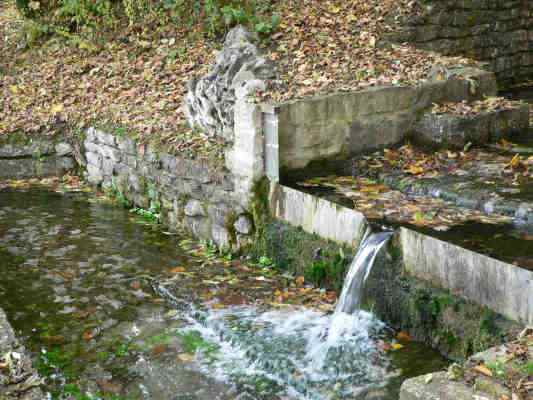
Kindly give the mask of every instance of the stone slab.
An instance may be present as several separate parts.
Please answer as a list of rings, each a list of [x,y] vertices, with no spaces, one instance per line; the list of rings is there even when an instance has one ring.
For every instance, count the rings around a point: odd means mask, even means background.
[[[336,242],[357,248],[369,226],[363,214],[353,210],[282,185],[273,184],[270,195],[270,203],[272,215],[277,219],[296,227],[300,227],[305,231]]]
[[[533,324],[533,271],[526,270],[491,258],[460,247],[411,230],[406,228],[401,228],[400,237],[401,245],[406,272],[415,277],[425,280],[438,287],[450,290],[453,293],[485,306],[496,312],[501,314],[512,320],[525,324]]]
[[[497,141],[503,138],[508,138],[515,134],[526,131],[529,127],[529,106],[525,104],[512,109],[498,110],[491,112],[483,112],[474,116],[455,115],[450,113],[436,114],[429,112],[425,113],[413,126],[413,140],[424,143],[428,143],[443,146],[462,148],[469,142],[476,145],[481,145]]]

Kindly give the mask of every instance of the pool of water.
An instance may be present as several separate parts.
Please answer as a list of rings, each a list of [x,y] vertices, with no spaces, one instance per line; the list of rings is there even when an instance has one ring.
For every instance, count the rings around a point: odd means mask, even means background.
[[[275,286],[289,282],[273,273],[265,279],[261,271],[199,251],[190,240],[168,232],[117,206],[82,193],[58,193],[40,190],[2,190],[0,194],[0,305],[32,354],[35,365],[44,377],[49,399],[114,399],[172,400],[199,399],[397,399],[400,384],[406,378],[443,368],[447,363],[436,353],[416,343],[408,342],[395,352],[385,351],[394,340],[394,334],[372,315],[364,312],[332,318],[331,314],[299,306],[275,305],[260,299],[270,295]],[[234,273],[238,265],[243,276]]]

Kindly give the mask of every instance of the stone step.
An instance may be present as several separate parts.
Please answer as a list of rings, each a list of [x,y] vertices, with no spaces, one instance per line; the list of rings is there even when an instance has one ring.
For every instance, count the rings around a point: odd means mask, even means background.
[[[447,104],[439,106],[437,105],[423,114],[414,125],[412,139],[416,142],[453,148],[462,148],[469,143],[477,145],[483,145],[491,142],[495,142],[503,138],[508,138],[515,134],[527,131],[529,127],[529,106],[520,102],[512,101],[505,101],[500,105],[493,106],[494,100],[489,99],[481,102]]]

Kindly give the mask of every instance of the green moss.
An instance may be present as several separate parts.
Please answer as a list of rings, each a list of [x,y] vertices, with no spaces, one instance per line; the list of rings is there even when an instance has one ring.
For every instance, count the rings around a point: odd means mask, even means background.
[[[532,375],[533,377],[533,361],[528,361],[523,365],[519,367],[520,371],[527,376],[531,377]]]
[[[0,145],[4,145],[8,144],[13,145],[21,145],[23,146],[28,145],[32,143],[33,139],[32,137],[22,132],[14,132],[8,135],[4,135],[0,137]]]
[[[328,254],[320,254],[320,259],[313,261],[304,271],[304,276],[307,282],[313,283],[316,287],[324,287],[332,289],[337,292],[341,291],[348,262],[341,252],[334,255]]]
[[[230,247],[236,246],[237,242],[237,233],[234,225],[237,219],[237,215],[234,211],[230,211],[226,216],[225,219],[224,224],[229,236]]]
[[[178,336],[181,340],[184,351],[188,353],[194,353],[201,350],[204,354],[211,354],[217,351],[218,347],[214,344],[204,340],[200,333],[196,331],[189,331],[182,333],[178,333]]]
[[[263,178],[255,183],[252,189],[252,198],[250,206],[254,225],[256,230],[256,235],[262,235],[265,224],[271,219],[269,204],[269,196],[270,184],[268,178]]]
[[[262,257],[269,258],[278,270],[290,272],[295,275],[307,276],[308,280],[316,285],[324,287],[328,289],[341,291],[345,270],[354,249],[344,247],[334,242],[325,240],[317,236],[305,232],[300,228],[293,227],[279,221],[270,221],[263,226],[260,232],[256,237],[248,252],[254,259],[258,260]]]

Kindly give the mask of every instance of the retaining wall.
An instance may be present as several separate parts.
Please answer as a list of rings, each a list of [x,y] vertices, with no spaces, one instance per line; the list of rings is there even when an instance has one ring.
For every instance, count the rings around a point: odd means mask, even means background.
[[[497,94],[497,86],[494,74],[477,69],[460,67],[454,70],[454,76],[442,81],[429,81],[417,86],[401,87],[378,87],[356,92],[335,94],[263,107],[267,152],[267,173],[271,176],[275,174],[275,167],[268,164],[277,162],[281,171],[301,169],[316,161],[347,159],[349,156],[399,143],[410,133],[421,111],[429,107],[434,103],[470,101]]]
[[[264,176],[262,115],[257,106],[240,99],[236,104],[234,142],[228,147],[225,162],[212,162],[203,159],[193,160],[169,154],[146,145],[137,145],[131,138],[115,136],[95,129],[89,129],[84,143],[87,177],[90,183],[115,191],[140,208],[161,211],[162,221],[171,227],[180,226],[199,238],[214,241],[218,246],[238,249],[246,245],[252,239],[254,231],[253,211],[254,186]]]
[[[33,138],[29,136],[19,134],[15,134],[0,140],[0,179],[22,179],[40,177],[60,176],[70,170],[74,169],[76,164],[72,156],[72,146],[66,142],[59,136]]]
[[[526,324],[533,324],[533,272],[491,258],[402,227],[398,234],[402,257],[402,268],[400,273],[426,282],[433,287],[448,290],[454,295],[476,303],[519,323]],[[277,183],[271,191],[270,201],[273,217],[326,239],[357,248],[368,226],[365,217],[359,212],[284,186]]]
[[[400,22],[401,30],[388,38],[398,42],[411,42],[422,48],[437,52],[444,55],[461,55],[486,62],[489,69],[495,72],[500,83],[504,85],[529,79],[533,76],[533,5],[530,0],[426,0],[418,2],[422,15],[408,15]]]

